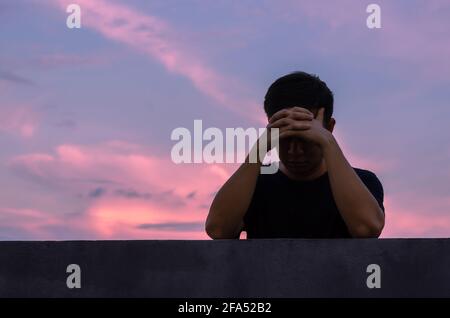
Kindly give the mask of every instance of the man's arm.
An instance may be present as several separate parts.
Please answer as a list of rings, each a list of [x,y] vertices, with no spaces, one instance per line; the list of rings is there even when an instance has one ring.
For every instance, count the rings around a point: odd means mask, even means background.
[[[323,145],[324,156],[327,168],[332,191],[337,207],[347,226],[352,237],[379,237],[384,226],[384,214],[377,201],[348,162],[332,134],[331,133],[328,141]]]
[[[268,128],[280,128],[280,138],[291,137],[296,137],[303,138],[316,143],[322,148],[327,168],[333,195],[338,209],[348,228],[350,233],[354,237],[379,237],[384,226],[384,214],[378,203],[374,197],[364,184],[346,159],[332,133],[323,126],[324,108],[319,109],[316,119],[307,123],[309,125],[308,129],[304,129],[305,125],[300,126],[299,120],[287,120],[286,117],[292,117],[293,112],[298,112],[301,108],[295,107],[282,113],[282,112],[270,119]]]
[[[205,227],[207,234],[214,239],[238,239],[243,226],[243,218],[250,204],[255,189],[258,176],[260,172],[261,163],[249,163],[248,158],[220,189],[214,199],[210,208]]]
[[[272,142],[272,136],[269,128],[259,139],[257,143],[252,148],[246,160],[221,188],[216,195],[211,205],[205,226],[206,231],[209,236],[214,239],[233,239],[238,238],[243,227],[243,219],[250,205],[256,185],[258,177],[261,171],[262,161],[265,154],[275,146]],[[295,118],[303,121],[299,129],[306,129],[308,126],[307,122],[311,122],[313,118],[313,114],[307,110],[303,109],[296,113]],[[258,147],[265,144],[268,145],[260,150]],[[257,163],[249,163],[256,159]]]

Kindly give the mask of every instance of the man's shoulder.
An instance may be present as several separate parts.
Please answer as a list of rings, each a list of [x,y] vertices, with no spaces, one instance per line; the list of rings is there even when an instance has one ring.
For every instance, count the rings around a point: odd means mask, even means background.
[[[377,177],[375,173],[369,170],[360,168],[353,167],[353,168],[358,175],[363,176],[373,177]]]
[[[374,172],[367,170],[359,168],[354,168],[353,166],[353,168],[363,182],[375,198],[384,212],[385,210],[383,203],[384,199],[384,191],[383,186],[381,182]]]
[[[375,183],[381,185],[381,182],[378,177],[375,173],[369,170],[360,168],[353,167],[354,170],[358,175],[364,183]]]

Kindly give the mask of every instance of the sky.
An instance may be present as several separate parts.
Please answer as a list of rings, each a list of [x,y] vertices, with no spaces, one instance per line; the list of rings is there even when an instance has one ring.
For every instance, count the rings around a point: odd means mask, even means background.
[[[195,239],[209,239],[204,232],[204,221],[215,193],[236,168],[236,164],[176,164],[171,161],[170,152],[175,143],[170,137],[173,130],[179,127],[193,128],[194,119],[202,119],[204,127],[264,127],[263,99],[268,86],[277,78],[293,71],[301,70],[319,75],[335,93],[336,138],[351,166],[372,170],[382,182],[385,194],[386,224],[382,237],[450,237],[450,61],[450,2],[443,0],[352,1],[248,0],[129,0],[0,0],[0,240]],[[381,29],[368,29],[366,6],[373,2],[381,7]],[[68,29],[66,8],[73,2],[81,7],[81,29]]]

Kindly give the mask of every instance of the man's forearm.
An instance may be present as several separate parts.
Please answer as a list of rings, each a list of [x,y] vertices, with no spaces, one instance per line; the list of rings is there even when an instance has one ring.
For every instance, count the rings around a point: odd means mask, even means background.
[[[206,223],[206,230],[209,236],[214,239],[233,238],[237,238],[241,229],[243,218],[250,204],[260,171],[261,163],[248,163],[249,160],[246,160],[222,187],[216,195],[211,206]]]
[[[323,145],[324,157],[326,164],[333,195],[337,206],[352,236],[357,237],[378,237],[384,225],[384,214],[373,196],[348,162],[334,137],[330,134],[328,141]]]

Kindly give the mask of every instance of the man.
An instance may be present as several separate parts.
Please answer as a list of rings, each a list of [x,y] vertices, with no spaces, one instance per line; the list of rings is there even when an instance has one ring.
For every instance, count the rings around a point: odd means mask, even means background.
[[[224,239],[239,238],[241,231],[247,231],[247,238],[361,238],[379,237],[384,226],[383,187],[375,174],[367,170],[354,168],[349,164],[332,133],[336,122],[332,116],[333,110],[333,94],[324,82],[316,76],[301,72],[296,72],[279,78],[271,85],[265,97],[264,108],[269,120],[268,128],[279,128],[279,171],[274,174],[260,174],[261,162],[251,163],[249,157],[220,189],[213,200],[206,222],[206,231],[212,239]]]

